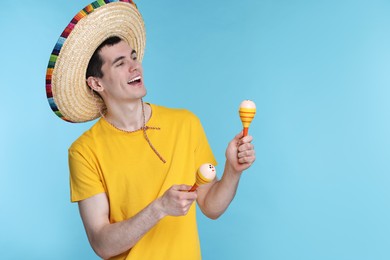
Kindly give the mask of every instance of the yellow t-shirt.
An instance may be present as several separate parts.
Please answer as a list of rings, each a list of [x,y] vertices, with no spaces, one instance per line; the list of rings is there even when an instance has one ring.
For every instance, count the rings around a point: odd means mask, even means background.
[[[106,192],[109,201],[110,209],[109,219],[111,223],[122,221],[132,217],[175,184],[185,184],[192,185],[195,181],[195,172],[200,165],[208,162],[216,165],[215,160],[200,122],[196,116],[187,110],[171,109],[151,104],[152,114],[147,126],[161,128],[147,130],[147,134],[151,142],[156,149],[167,162],[164,164],[153,151],[144,137],[142,131],[127,133],[116,129],[105,120],[101,119],[73,143],[69,150],[70,183],[71,201],[76,202],[90,197],[99,193]],[[196,222],[196,209],[193,205],[187,215],[182,217],[165,217],[155,226],[129,251],[113,259],[171,260],[194,259],[201,259],[200,248]]]

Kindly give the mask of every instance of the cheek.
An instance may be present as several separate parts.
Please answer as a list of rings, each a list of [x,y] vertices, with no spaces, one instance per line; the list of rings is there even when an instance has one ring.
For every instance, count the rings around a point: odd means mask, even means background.
[[[109,71],[105,76],[105,78],[106,82],[113,83],[117,82],[122,78],[124,73],[117,71]]]

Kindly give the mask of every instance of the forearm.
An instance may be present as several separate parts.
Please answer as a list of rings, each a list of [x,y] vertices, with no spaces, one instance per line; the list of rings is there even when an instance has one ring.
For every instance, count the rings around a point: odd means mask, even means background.
[[[96,229],[95,233],[88,235],[91,245],[97,254],[104,259],[109,258],[124,252],[130,249],[154,226],[165,216],[160,209],[159,200],[158,199],[150,204],[136,215],[129,219],[119,222],[111,224],[108,223],[104,225],[99,229]]]
[[[228,207],[235,196],[238,186],[239,182],[242,172],[235,172],[231,166],[226,161],[223,174],[220,180],[213,183],[206,195],[202,204],[200,207],[203,213],[208,217],[212,219],[215,219],[222,215]]]

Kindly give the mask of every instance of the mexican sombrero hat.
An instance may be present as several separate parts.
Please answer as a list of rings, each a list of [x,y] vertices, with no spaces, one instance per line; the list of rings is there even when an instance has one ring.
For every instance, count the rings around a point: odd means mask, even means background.
[[[46,74],[46,91],[48,100],[51,108],[55,114],[64,120],[71,122],[86,122],[100,117],[100,111],[104,111],[104,102],[90,90],[86,83],[86,72],[89,61],[97,47],[106,39],[112,36],[118,36],[127,42],[137,53],[137,59],[142,62],[146,40],[144,22],[135,4],[130,0],[99,0],[90,4],[77,13],[62,33],[57,42],[51,54]]]

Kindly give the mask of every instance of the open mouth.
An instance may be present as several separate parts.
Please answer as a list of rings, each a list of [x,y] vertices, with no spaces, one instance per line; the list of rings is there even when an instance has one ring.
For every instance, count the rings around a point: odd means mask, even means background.
[[[138,76],[132,79],[127,82],[129,85],[136,85],[141,83],[141,76]]]

